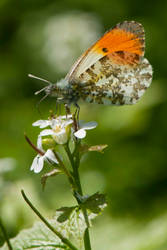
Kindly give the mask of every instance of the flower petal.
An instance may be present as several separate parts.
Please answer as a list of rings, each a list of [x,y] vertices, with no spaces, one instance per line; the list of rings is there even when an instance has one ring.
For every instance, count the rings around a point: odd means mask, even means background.
[[[44,156],[40,156],[38,159],[37,165],[35,166],[34,171],[35,173],[39,173],[43,168],[44,162]]]
[[[31,171],[34,170],[38,162],[39,155],[37,155],[33,160],[32,164],[30,168]]]
[[[86,131],[85,130],[81,128],[82,129],[80,129],[76,132],[74,133],[75,137],[79,138],[80,139],[84,138],[86,135]]]
[[[58,125],[60,125],[60,120],[58,119],[52,119],[51,122],[51,127],[53,128]]]
[[[36,173],[38,173],[42,170],[44,162],[44,156],[37,155],[34,159],[31,166],[30,170],[32,170]]]
[[[54,134],[53,130],[49,129],[44,129],[46,130],[41,131],[39,135],[39,136],[43,136],[52,135]]]
[[[37,141],[37,148],[41,150],[43,150],[42,145],[42,139],[40,135],[39,134]]]
[[[83,123],[84,124],[81,123],[80,127],[83,129],[88,130],[96,128],[98,124],[96,123],[98,122],[92,121],[91,122]]]
[[[68,125],[73,123],[73,120],[71,119],[64,121],[63,125],[65,126],[69,126]]]
[[[39,120],[35,122],[31,125],[36,126],[40,126],[38,127],[43,128],[48,126],[52,123],[51,122],[50,120]]]
[[[72,115],[71,114],[67,114],[69,115],[60,116],[60,119],[65,119],[66,120],[72,118]]]
[[[61,130],[61,131],[57,133],[53,133],[55,134],[51,137],[55,140],[55,142],[59,144],[63,144],[67,143],[68,139],[68,134],[64,128],[62,129]]]
[[[46,152],[44,157],[46,161],[47,160],[52,161],[54,163],[58,164],[58,162],[52,150],[50,149],[49,148]]]

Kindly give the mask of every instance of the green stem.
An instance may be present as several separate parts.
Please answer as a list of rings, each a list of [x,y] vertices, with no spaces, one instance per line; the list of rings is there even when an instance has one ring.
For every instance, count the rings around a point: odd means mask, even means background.
[[[0,218],[0,227],[1,229],[5,240],[9,250],[12,250],[13,249],[11,244],[10,243],[6,230]]]
[[[65,166],[64,164],[57,153],[55,152],[57,151],[53,150],[54,153],[57,160],[58,160],[59,164],[64,172],[67,176],[70,183],[73,189],[75,188],[75,184],[72,176]]]
[[[67,144],[64,145],[65,150],[68,156],[72,167],[73,167],[74,163],[73,156],[71,153],[68,142]]]
[[[76,164],[73,158],[73,156],[71,152],[68,144],[67,143],[64,147],[67,154],[69,158],[73,171],[73,175],[75,180],[78,193],[82,196],[83,195],[80,181],[79,174],[78,170],[77,169],[78,167],[75,167]],[[79,161],[77,165],[78,166],[79,166]]]
[[[91,250],[90,238],[89,233],[89,228],[87,227],[85,231],[84,238],[84,240],[85,250]]]
[[[32,204],[29,200],[25,194],[23,190],[21,190],[22,195],[24,199],[26,202],[35,213],[44,223],[49,229],[61,239],[64,244],[65,244],[73,250],[78,250],[72,243],[59,232],[53,227],[52,226],[40,213]]]
[[[71,152],[68,144],[65,145],[65,149],[70,161],[73,171],[73,176],[77,187],[77,191],[82,197],[83,195],[83,193],[80,180],[79,171],[78,172],[80,161],[80,157],[79,150],[80,142],[81,141],[77,140],[75,146],[74,153],[72,154]],[[84,242],[85,250],[91,250],[90,238],[89,234],[89,230],[90,224],[89,226],[89,221],[86,209],[85,208],[81,206],[84,217],[87,227],[85,231],[84,238]],[[79,205],[81,205],[79,199],[76,198],[75,193],[76,190],[74,188],[74,196],[76,199]]]

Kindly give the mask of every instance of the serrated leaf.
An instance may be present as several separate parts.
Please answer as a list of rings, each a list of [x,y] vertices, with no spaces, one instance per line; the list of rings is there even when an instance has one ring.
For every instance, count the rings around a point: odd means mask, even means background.
[[[29,249],[44,250],[61,250],[63,249],[70,250],[69,247],[65,246],[60,239],[41,222],[36,222],[33,227],[29,229],[23,230],[14,238],[10,240],[12,245],[13,249],[20,250]],[[78,206],[74,207],[66,208],[68,207],[63,207],[57,210],[55,216],[53,220],[49,220],[49,223],[66,238],[73,242],[77,245],[79,250],[83,249],[83,239],[85,230],[87,227],[83,214],[80,208]],[[99,207],[102,210],[106,204],[104,203],[104,199],[103,195],[97,193],[87,198],[83,204],[89,211],[88,215],[89,221],[95,218],[99,213]],[[6,244],[0,249],[5,250],[9,250]]]
[[[70,250],[68,246],[67,248],[56,235],[51,231],[41,222],[36,222],[33,227],[29,229],[23,230],[14,238],[10,240],[13,249],[18,250],[30,249],[47,250],[61,250],[63,249]],[[50,220],[49,223],[57,229],[57,223],[55,223],[55,220]],[[0,249],[4,250],[8,250],[8,248],[6,244]],[[59,231],[63,234],[63,229],[59,227]]]
[[[97,214],[101,213],[103,209],[107,206],[106,199],[104,194],[99,194],[98,192],[94,194],[85,199],[84,203],[81,205],[83,206],[87,209],[91,211],[92,213]]]
[[[72,206],[74,207],[62,207],[56,210],[59,212],[62,212],[58,218],[57,217],[57,221],[61,223],[64,222],[69,219],[70,215],[72,212],[76,207],[77,206]]]
[[[41,183],[43,187],[44,190],[46,183],[46,182],[49,177],[52,177],[57,175],[63,172],[59,169],[55,169],[51,171],[47,173],[46,172],[43,176],[42,174],[41,181]]]
[[[60,223],[63,228],[64,226],[64,231],[67,233],[66,236],[68,239],[71,235],[72,237],[72,241],[73,239],[76,243],[79,249],[81,250],[83,246],[83,239],[85,231],[87,227],[84,217],[83,213],[80,206],[77,206],[73,207],[63,207],[57,210],[56,212],[55,219],[56,219],[58,223]],[[88,214],[88,218],[91,226],[91,220],[98,216],[106,206],[105,196],[101,194],[97,193],[96,193],[91,196],[86,196],[82,197],[82,202],[83,202],[81,206],[85,206],[85,209],[86,207]]]
[[[60,224],[62,229],[63,228],[65,233],[65,237],[68,238],[72,239],[72,241],[79,247],[77,248],[81,250],[83,246],[83,239],[85,230],[87,227],[83,214],[81,210],[78,206],[74,207],[69,207],[69,211],[72,210],[71,213],[69,213],[68,219],[63,221],[64,222],[59,222],[59,219],[62,214],[62,211],[64,211],[64,208],[61,208],[56,211],[55,217],[54,217],[58,224],[59,226]],[[68,210],[66,207],[65,210]]]

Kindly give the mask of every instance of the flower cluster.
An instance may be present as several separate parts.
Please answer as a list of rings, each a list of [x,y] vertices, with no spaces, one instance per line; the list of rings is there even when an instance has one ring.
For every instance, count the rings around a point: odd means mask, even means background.
[[[51,164],[59,164],[58,160],[55,153],[54,149],[56,145],[64,145],[69,142],[70,139],[72,139],[76,138],[81,139],[85,138],[86,134],[86,130],[89,130],[94,128],[98,125],[97,124],[96,122],[91,122],[85,123],[81,120],[78,124],[78,129],[74,128],[74,121],[72,117],[72,115],[68,115],[64,116],[58,116],[57,118],[53,118],[46,120],[39,120],[33,123],[33,126],[37,126],[42,129],[43,129],[38,136],[37,145],[36,151],[38,152],[37,156],[35,157],[33,161],[30,169],[34,171],[35,173],[39,173],[43,168],[44,164],[44,162],[47,162]],[[44,142],[47,142],[47,145],[49,145],[49,148],[45,151],[43,147]]]

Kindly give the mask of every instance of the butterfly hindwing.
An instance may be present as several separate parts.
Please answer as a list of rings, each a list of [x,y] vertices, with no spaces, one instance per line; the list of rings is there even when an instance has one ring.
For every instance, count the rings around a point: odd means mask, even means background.
[[[105,56],[93,65],[83,73],[81,75],[79,78],[79,81],[82,86],[80,95],[82,99],[88,102],[109,105],[113,104],[115,105],[132,104],[136,103],[144,93],[149,86],[151,82],[152,78],[152,68],[147,59],[143,58],[141,59],[139,64],[133,67],[130,67],[126,65],[119,65],[110,63],[110,59],[106,56]],[[83,81],[85,83],[82,85]]]

